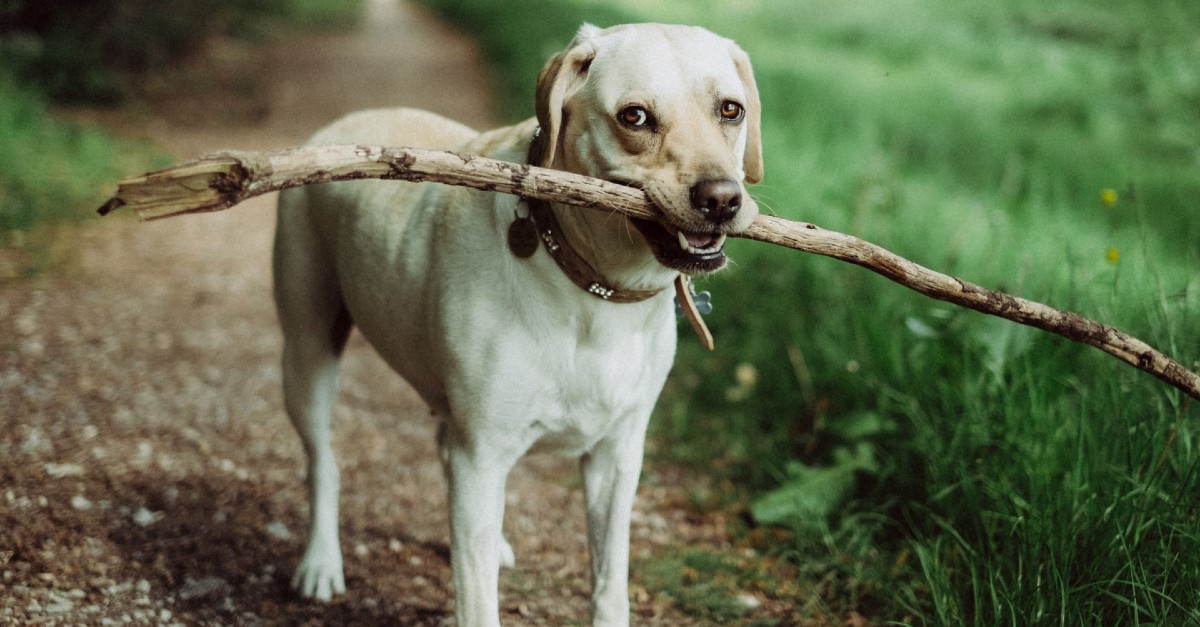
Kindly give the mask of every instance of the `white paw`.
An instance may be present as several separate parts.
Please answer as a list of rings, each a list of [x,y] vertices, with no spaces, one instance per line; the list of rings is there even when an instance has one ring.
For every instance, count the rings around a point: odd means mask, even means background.
[[[345,593],[342,558],[339,550],[327,551],[310,546],[297,568],[292,581],[292,587],[303,597],[325,602],[331,600],[332,596]]]
[[[499,543],[500,565],[503,568],[515,568],[515,554],[509,542],[502,536]]]

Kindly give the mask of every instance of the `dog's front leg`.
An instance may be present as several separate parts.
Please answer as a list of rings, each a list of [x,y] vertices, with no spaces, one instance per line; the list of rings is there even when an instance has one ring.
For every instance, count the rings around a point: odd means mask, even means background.
[[[591,452],[581,459],[588,523],[588,534],[593,576],[592,605],[594,626],[624,626],[629,624],[629,609],[628,588],[630,517],[641,468],[644,440],[644,426],[601,441]]]
[[[439,436],[448,483],[451,533],[451,561],[456,598],[456,616],[459,627],[499,627],[498,576],[502,555],[502,526],[504,510],[506,477],[518,458],[496,450],[482,450],[461,445],[445,426]]]

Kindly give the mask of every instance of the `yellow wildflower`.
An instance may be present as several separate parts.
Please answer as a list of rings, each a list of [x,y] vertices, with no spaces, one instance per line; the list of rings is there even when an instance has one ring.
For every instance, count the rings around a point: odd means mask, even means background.
[[[1114,189],[1106,188],[1101,190],[1100,196],[1100,200],[1103,205],[1107,207],[1113,207],[1118,201],[1119,197],[1118,192]]]
[[[1109,247],[1106,251],[1106,256],[1107,260],[1111,263],[1118,263],[1120,256],[1120,254],[1117,248],[1113,247]]]

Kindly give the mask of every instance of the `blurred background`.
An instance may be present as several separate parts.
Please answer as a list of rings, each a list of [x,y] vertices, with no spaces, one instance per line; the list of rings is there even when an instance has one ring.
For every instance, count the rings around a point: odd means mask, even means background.
[[[693,508],[727,511],[730,538],[768,557],[756,561],[685,547],[645,568],[648,588],[670,594],[705,620],[735,621],[741,611],[726,593],[749,587],[776,598],[794,597],[814,623],[842,620],[850,607],[877,622],[938,625],[1179,624],[1200,621],[1199,410],[1187,397],[1091,348],[921,297],[856,267],[750,242],[732,242],[733,268],[699,283],[713,294],[716,353],[706,353],[683,331],[677,364],[655,417],[648,461],[691,469]],[[534,76],[548,57],[567,43],[581,22],[663,21],[699,24],[737,41],[751,55],[763,100],[766,179],[752,190],[764,211],[857,235],[931,268],[1112,324],[1197,369],[1200,357],[1200,3],[1182,0],[1014,0],[997,4],[923,0],[550,1],[422,0],[424,4],[478,39],[489,65],[500,118],[511,122],[531,115]],[[360,5],[318,0],[75,0],[59,2],[0,0],[0,243],[8,242],[4,281],[38,270],[40,228],[89,214],[120,176],[163,160],[158,149],[101,124],[81,122],[78,107],[130,107],[171,89],[172,67],[217,37],[253,41],[300,29],[353,23]]]

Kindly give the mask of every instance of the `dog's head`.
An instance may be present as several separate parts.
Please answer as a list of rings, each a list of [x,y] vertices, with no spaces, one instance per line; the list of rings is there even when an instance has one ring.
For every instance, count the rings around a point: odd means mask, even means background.
[[[720,269],[726,261],[723,249],[725,235],[745,230],[757,214],[757,206],[744,187],[744,182],[757,183],[763,176],[759,96],[747,55],[733,42],[698,27],[639,24],[602,29],[585,24],[569,47],[548,61],[537,80],[536,113],[545,138],[539,164],[641,188],[662,213],[660,221],[632,220],[660,264],[690,274]]]

